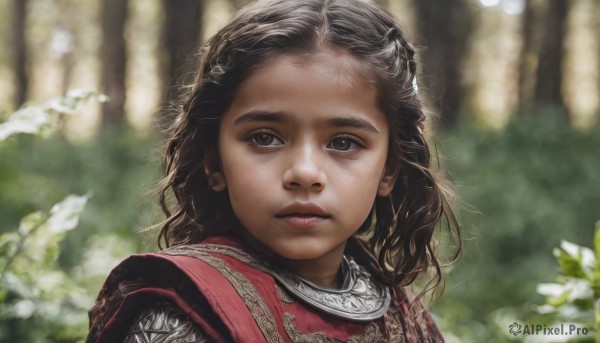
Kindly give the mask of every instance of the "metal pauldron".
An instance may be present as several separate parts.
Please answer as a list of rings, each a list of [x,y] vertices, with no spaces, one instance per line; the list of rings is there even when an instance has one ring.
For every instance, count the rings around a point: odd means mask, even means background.
[[[202,330],[182,311],[178,308],[167,303],[154,304],[141,312],[136,316],[125,337],[124,343],[165,343],[169,342],[188,343],[207,343],[212,342]]]

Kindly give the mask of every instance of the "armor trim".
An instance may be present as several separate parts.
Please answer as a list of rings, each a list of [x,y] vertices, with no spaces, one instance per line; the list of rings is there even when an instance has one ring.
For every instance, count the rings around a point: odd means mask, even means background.
[[[319,310],[343,319],[361,322],[369,322],[381,318],[387,311],[391,302],[391,296],[388,288],[373,281],[369,273],[352,260],[344,257],[343,270],[345,270],[344,277],[344,289],[339,290],[321,287],[290,272],[276,270],[266,262],[248,254],[243,250],[233,247],[216,244],[201,244],[203,245],[181,246],[162,251],[161,253],[172,255],[185,255],[199,258],[205,261],[206,252],[217,253],[234,258],[254,268],[269,274],[275,278],[281,286],[300,301]],[[213,263],[219,263],[215,267],[221,270],[231,270],[231,268],[223,268],[225,263],[217,259]],[[235,289],[239,288],[234,283]]]

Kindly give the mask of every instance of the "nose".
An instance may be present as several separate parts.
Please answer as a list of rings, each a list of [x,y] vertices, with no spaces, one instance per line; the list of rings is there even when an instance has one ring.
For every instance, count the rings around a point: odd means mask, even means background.
[[[306,144],[297,149],[291,150],[289,158],[289,166],[285,171],[283,177],[283,184],[285,188],[290,190],[299,189],[315,191],[319,192],[324,189],[326,182],[326,176],[324,170],[324,161],[323,156],[319,153],[320,149]]]

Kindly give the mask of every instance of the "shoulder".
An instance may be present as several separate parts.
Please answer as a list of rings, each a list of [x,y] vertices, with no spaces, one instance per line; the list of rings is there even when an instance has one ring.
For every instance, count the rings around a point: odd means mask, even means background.
[[[139,326],[141,315],[145,315],[144,324],[152,323],[152,320],[165,319],[164,313],[153,308],[147,309],[148,304],[167,302],[178,308],[211,337],[227,337],[229,329],[237,323],[229,317],[238,316],[239,311],[233,311],[232,308],[239,308],[241,300],[222,271],[231,269],[229,264],[225,263],[224,256],[218,251],[238,251],[226,245],[201,243],[194,245],[184,245],[171,248],[155,253],[133,255],[122,262],[111,272],[98,296],[96,303],[90,311],[90,332],[87,337],[89,342],[120,341],[134,319]]]
[[[207,343],[212,341],[205,332],[180,309],[166,302],[159,302],[144,309],[134,318],[130,327],[126,334],[124,341],[126,343],[149,342],[190,342]]]
[[[198,279],[207,279],[213,269],[220,267],[216,261],[221,259],[218,253],[225,249],[237,249],[235,240],[225,237],[215,237],[199,244],[181,245],[168,248],[158,252],[133,255],[124,260],[111,271],[101,292],[115,287],[120,282],[131,280],[142,280],[148,284],[168,286],[171,280],[178,280],[199,277]]]

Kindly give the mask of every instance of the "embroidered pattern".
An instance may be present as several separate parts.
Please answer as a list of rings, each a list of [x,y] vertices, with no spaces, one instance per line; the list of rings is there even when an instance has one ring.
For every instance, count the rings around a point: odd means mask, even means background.
[[[379,326],[374,322],[368,325],[367,330],[362,334],[350,337],[349,339],[344,341],[331,337],[326,336],[323,332],[309,333],[302,333],[298,331],[293,323],[295,319],[293,315],[289,313],[284,313],[284,328],[294,343],[339,343],[343,342],[356,343],[383,343],[387,342],[381,332]]]
[[[282,303],[287,304],[291,304],[295,301],[288,295],[288,293],[283,290],[280,286],[276,284],[275,286],[278,297]]]
[[[186,343],[207,343],[211,341],[202,330],[197,326],[179,309],[169,304],[161,304],[163,303],[148,308],[143,311],[135,318],[131,327],[124,340],[124,343],[165,343],[169,342]]]
[[[244,302],[265,338],[269,342],[284,342],[278,331],[275,319],[271,311],[254,286],[242,273],[232,269],[225,261],[197,248],[201,246],[180,246],[165,250],[160,253],[171,255],[182,255],[196,258],[205,262],[220,271],[223,276],[229,281],[236,290]]]
[[[342,290],[334,290],[324,289],[291,273],[283,271],[277,271],[273,268],[269,268],[267,263],[256,258],[236,248],[213,244],[204,244],[199,246],[209,251],[238,259],[254,268],[271,275],[289,292],[306,303],[320,310],[344,319],[358,321],[371,321],[383,317],[391,302],[391,296],[387,288],[372,281],[370,275],[362,268],[352,260],[346,262],[348,280],[344,283],[349,286]]]
[[[374,284],[367,273],[353,261],[346,262],[347,274],[352,274],[352,279],[345,282],[345,289],[341,291],[322,289],[289,273],[274,270],[268,263],[248,254],[240,249],[223,245],[213,244],[201,244],[197,245],[172,247],[160,253],[171,255],[182,255],[197,258],[207,263],[218,270],[234,287],[246,305],[258,326],[268,342],[284,342],[277,328],[277,323],[273,314],[250,280],[241,273],[233,269],[227,262],[213,254],[218,254],[234,258],[249,266],[273,276],[279,282],[275,285],[278,298],[285,304],[292,304],[294,300],[291,295],[327,313],[336,315],[331,309],[331,304],[341,307],[346,311],[352,311],[367,308],[374,309],[372,299],[379,299],[378,307],[383,313],[372,320],[364,333],[350,338],[345,342],[357,343],[406,342],[405,332],[403,328],[402,312],[394,306],[390,306],[391,296],[387,288]],[[299,332],[294,325],[294,316],[286,312],[283,317],[285,330],[293,342],[312,342],[337,343],[342,341],[326,335],[322,332],[310,333]],[[373,298],[357,298],[356,293],[347,292],[354,289]],[[410,327],[409,332],[420,331],[421,327],[417,328]],[[385,326],[385,336],[382,332],[380,325]],[[346,316],[337,315],[346,319],[353,319]],[[382,302],[387,302],[386,306],[381,307]],[[318,301],[316,305],[314,299]],[[379,318],[384,320],[375,320]]]

